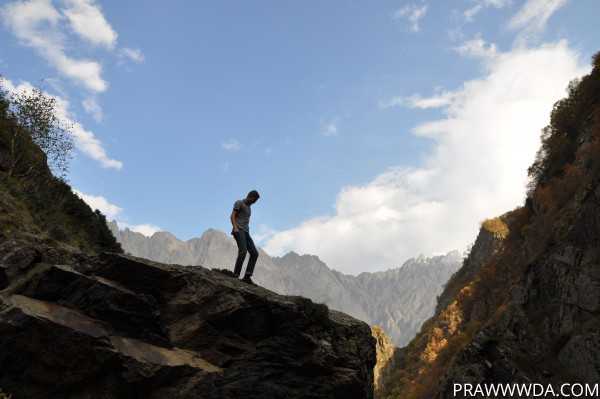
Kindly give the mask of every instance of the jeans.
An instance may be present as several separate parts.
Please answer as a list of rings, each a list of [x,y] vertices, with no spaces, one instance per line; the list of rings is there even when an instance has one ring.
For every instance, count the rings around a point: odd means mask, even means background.
[[[248,252],[250,253],[250,257],[248,263],[245,274],[248,277],[252,276],[257,259],[259,254],[249,233],[240,229],[239,231],[232,233],[236,241],[238,248],[238,253],[235,265],[234,272],[236,276],[239,276],[247,253]]]

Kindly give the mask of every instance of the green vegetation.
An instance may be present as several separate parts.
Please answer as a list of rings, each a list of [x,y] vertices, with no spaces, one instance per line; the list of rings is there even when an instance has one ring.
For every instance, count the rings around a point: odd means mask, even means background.
[[[57,103],[55,98],[45,95],[39,88],[32,88],[31,90],[10,94],[3,92],[1,97],[5,99],[2,106],[20,129],[14,129],[11,133],[11,155],[17,164],[20,160],[19,153],[22,148],[17,145],[22,143],[17,136],[25,131],[47,156],[49,165],[52,171],[63,180],[66,176],[73,147],[73,141],[69,126],[57,117]],[[0,86],[4,83],[0,77]]]
[[[63,179],[72,146],[70,135],[59,123],[55,113],[54,102],[38,90],[29,96],[12,96],[0,90],[0,239],[36,237],[40,239],[63,243],[87,251],[95,252],[104,251],[122,251],[106,224],[105,216],[97,211],[93,211],[86,203],[73,193],[70,186]],[[48,165],[48,158],[54,163],[54,169],[59,175],[55,177]]]

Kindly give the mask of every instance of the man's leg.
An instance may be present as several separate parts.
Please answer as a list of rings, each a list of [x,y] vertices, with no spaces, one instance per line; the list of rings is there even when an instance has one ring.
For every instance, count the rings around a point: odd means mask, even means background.
[[[247,249],[250,255],[249,261],[245,273],[245,277],[251,277],[253,273],[256,262],[259,254],[257,250],[251,237],[248,232],[244,232],[246,237]]]
[[[240,275],[244,260],[246,256],[247,250],[247,246],[246,237],[243,231],[239,231],[233,234],[237,244],[238,248],[238,253],[234,269],[234,273],[236,277],[239,277]]]

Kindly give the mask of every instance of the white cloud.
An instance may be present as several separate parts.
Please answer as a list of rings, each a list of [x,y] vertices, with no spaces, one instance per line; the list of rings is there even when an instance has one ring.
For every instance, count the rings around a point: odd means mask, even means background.
[[[221,143],[221,146],[224,150],[229,151],[235,152],[240,150],[241,148],[241,144],[238,140],[234,139],[230,139]]]
[[[393,19],[405,19],[410,23],[410,27],[411,31],[416,32],[420,31],[420,21],[426,14],[428,10],[428,6],[425,4],[417,5],[419,4],[409,4],[395,11],[393,15]]]
[[[460,46],[455,47],[455,51],[464,56],[469,56],[474,58],[491,59],[495,58],[498,54],[498,49],[494,43],[488,43],[484,40],[479,35],[472,39],[465,42]]]
[[[92,209],[101,211],[106,216],[108,220],[115,220],[121,230],[127,228],[131,230],[142,234],[149,237],[153,235],[154,233],[163,230],[159,227],[151,224],[131,224],[117,219],[121,217],[124,209],[110,202],[109,200],[102,196],[97,196],[83,193],[77,190],[73,190],[73,192],[88,204]]]
[[[322,123],[320,131],[323,136],[327,136],[329,137],[338,135],[338,119],[334,119],[327,122]]]
[[[463,249],[474,240],[481,220],[501,214],[523,202],[528,169],[540,144],[540,131],[548,122],[553,103],[565,95],[568,82],[589,70],[565,41],[532,48],[521,47],[497,55],[494,62],[484,63],[485,73],[481,78],[465,82],[451,97],[444,109],[444,118],[421,124],[414,129],[414,135],[432,138],[433,144],[421,167],[397,166],[386,171],[365,185],[344,187],[337,197],[334,215],[310,219],[296,227],[276,233],[266,244],[265,249],[275,256],[290,250],[318,255],[334,268],[351,273],[376,270],[401,265],[405,259],[420,253],[429,254]]]
[[[70,131],[74,138],[77,149],[91,158],[99,162],[105,168],[121,169],[123,165],[121,161],[111,159],[107,154],[102,144],[93,132],[85,129],[80,123],[76,121],[69,109],[69,101],[59,96],[53,96],[48,93],[44,92],[48,96],[50,96],[56,99],[56,115],[58,119],[64,122],[70,127]],[[16,86],[9,79],[4,79],[2,83],[8,92],[19,93],[31,91],[34,87],[28,82],[23,82]]]
[[[87,203],[92,209],[96,210],[100,210],[107,218],[112,219],[116,218],[123,210],[123,209],[116,205],[111,203],[105,198],[101,196],[96,196],[83,193],[77,190],[73,190],[75,194]]]
[[[88,97],[82,101],[82,105],[84,109],[87,113],[91,114],[95,121],[100,123],[103,119],[103,111],[96,98],[94,97]]]
[[[82,152],[100,163],[102,167],[107,168],[120,170],[123,166],[123,162],[109,158],[100,140],[91,131],[87,130],[78,122],[72,122],[72,133],[75,139],[75,143],[78,149]]]
[[[512,4],[512,0],[475,0],[472,2],[476,3],[473,6],[464,11],[463,15],[468,22],[472,22],[477,14],[481,11],[486,8],[493,7],[497,9],[503,8]]]
[[[102,66],[97,62],[92,60],[71,58],[65,54],[64,37],[60,29],[59,23],[63,18],[49,0],[29,0],[27,1],[19,1],[10,3],[0,8],[0,14],[4,23],[23,44],[33,48],[54,67],[63,74],[92,91],[97,92],[102,92],[106,90],[108,85],[102,78]]]
[[[128,59],[136,63],[142,63],[145,61],[145,57],[141,50],[140,49],[136,49],[128,48],[125,47],[120,50],[120,56]]]
[[[429,97],[422,97],[421,95],[417,94],[406,97],[395,97],[387,101],[382,102],[379,104],[380,108],[389,108],[401,106],[420,109],[428,109],[445,107],[451,103],[455,97],[455,93],[447,91],[443,91]]]
[[[534,34],[543,31],[548,21],[552,15],[566,4],[569,0],[527,0],[520,10],[512,17],[509,23],[509,28],[516,30],[523,30],[525,34]]]
[[[85,40],[95,45],[100,45],[110,49],[114,48],[117,40],[117,34],[105,18],[99,5],[93,0],[62,0],[65,7],[62,11],[66,17],[73,31]]]

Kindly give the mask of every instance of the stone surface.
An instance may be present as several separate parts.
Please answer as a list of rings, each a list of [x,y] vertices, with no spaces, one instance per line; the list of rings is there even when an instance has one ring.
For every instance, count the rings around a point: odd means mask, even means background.
[[[77,255],[71,264],[50,264],[41,250],[37,257],[23,257],[23,262],[28,265],[20,275],[13,274],[0,294],[0,386],[16,398],[200,398],[371,398],[373,394],[373,367],[376,361],[375,344],[368,324],[298,296],[283,296],[205,268],[167,265],[119,254],[106,253],[96,256]],[[1,260],[10,254],[30,253],[14,243],[14,247],[2,246]]]

